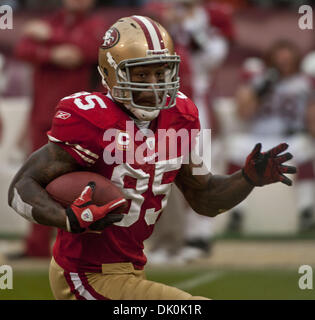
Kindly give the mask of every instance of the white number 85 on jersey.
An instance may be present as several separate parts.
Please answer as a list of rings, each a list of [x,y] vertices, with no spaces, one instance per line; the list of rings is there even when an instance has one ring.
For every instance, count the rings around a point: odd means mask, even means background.
[[[150,201],[150,199],[146,199],[143,194],[147,192],[149,188],[152,188],[152,192],[154,196],[165,195],[161,201],[161,209],[155,211],[155,208],[146,209],[144,218],[148,226],[155,223],[159,215],[166,206],[172,183],[162,183],[164,173],[178,170],[181,166],[182,161],[182,157],[181,157],[168,160],[160,161],[154,164],[155,168],[153,181],[152,185],[149,184],[150,178],[150,174],[145,172],[141,169],[134,169],[130,164],[122,163],[114,168],[111,180],[115,184],[122,189],[126,199],[131,199],[131,204],[128,212],[120,222],[115,223],[115,225],[123,227],[128,227],[138,221],[140,217],[141,209],[145,201]],[[124,185],[124,180],[125,176],[136,178],[136,188],[126,188]]]

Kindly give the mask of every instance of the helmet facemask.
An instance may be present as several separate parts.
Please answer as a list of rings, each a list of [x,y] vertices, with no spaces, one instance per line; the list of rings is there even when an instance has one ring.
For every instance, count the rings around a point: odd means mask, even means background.
[[[112,89],[113,98],[131,107],[149,111],[167,109],[173,107],[176,103],[176,98],[179,88],[179,79],[178,75],[180,58],[176,55],[158,55],[156,56],[124,60],[120,62],[115,70],[117,83]],[[131,68],[133,67],[151,65],[154,64],[166,64],[165,70],[164,81],[160,83],[135,82],[131,81]],[[134,99],[134,92],[153,92],[155,97],[155,102],[154,106],[138,105]]]

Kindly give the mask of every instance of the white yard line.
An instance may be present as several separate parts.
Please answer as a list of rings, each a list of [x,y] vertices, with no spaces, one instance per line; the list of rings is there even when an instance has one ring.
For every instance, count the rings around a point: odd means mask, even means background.
[[[225,274],[225,272],[219,271],[215,272],[211,272],[203,273],[202,274],[192,278],[186,280],[171,284],[171,286],[173,286],[183,290],[189,290],[203,284],[208,284],[216,280],[221,277]]]

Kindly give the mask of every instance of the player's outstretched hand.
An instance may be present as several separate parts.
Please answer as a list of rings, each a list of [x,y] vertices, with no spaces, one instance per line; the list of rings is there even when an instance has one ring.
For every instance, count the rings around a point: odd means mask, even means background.
[[[257,143],[252,152],[247,157],[245,165],[242,170],[243,175],[246,180],[251,184],[255,186],[261,186],[277,182],[281,182],[289,186],[293,185],[291,180],[283,174],[293,174],[297,172],[296,167],[292,166],[283,165],[283,163],[293,158],[292,154],[288,152],[284,154],[279,155],[288,148],[288,144],[282,143],[266,152],[261,152],[262,143]]]
[[[92,203],[92,199],[95,188],[95,183],[90,181],[79,197],[66,209],[67,219],[67,231],[74,233],[81,233],[87,230],[94,230],[101,231],[107,226],[120,221],[123,217],[123,215],[118,213],[113,213],[119,209],[125,206],[127,202],[124,198],[119,198],[112,201],[102,206],[98,206]]]

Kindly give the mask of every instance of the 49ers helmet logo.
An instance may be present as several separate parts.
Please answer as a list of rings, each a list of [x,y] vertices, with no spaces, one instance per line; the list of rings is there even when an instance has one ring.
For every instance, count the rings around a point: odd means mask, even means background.
[[[102,48],[107,49],[112,47],[117,44],[120,38],[120,34],[118,30],[115,28],[113,27],[108,30],[103,38],[104,41],[102,45]]]

